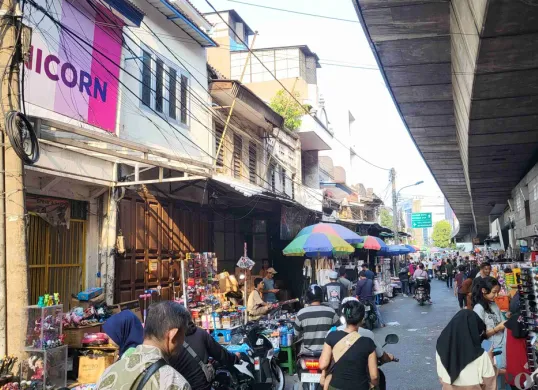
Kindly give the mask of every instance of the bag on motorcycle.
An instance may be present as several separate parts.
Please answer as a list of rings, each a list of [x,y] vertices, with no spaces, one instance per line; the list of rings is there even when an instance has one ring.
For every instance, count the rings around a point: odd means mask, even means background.
[[[332,350],[332,361],[330,367],[322,372],[322,375],[320,379],[320,383],[323,387],[324,390],[328,390],[332,377],[332,373],[336,364],[355,343],[361,336],[358,332],[352,332],[345,336],[336,344]]]
[[[215,371],[214,367],[210,364],[209,363],[205,364],[196,353],[188,343],[184,342],[183,346],[188,352],[195,360],[200,367],[204,373],[205,376],[208,383],[212,383],[215,376]]]

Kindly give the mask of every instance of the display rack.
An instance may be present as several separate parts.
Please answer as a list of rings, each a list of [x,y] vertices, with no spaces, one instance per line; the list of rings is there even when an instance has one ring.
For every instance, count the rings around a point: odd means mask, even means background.
[[[535,316],[538,309],[536,297],[538,292],[536,287],[536,283],[538,280],[538,268],[525,267],[521,267],[521,273],[520,277],[522,284],[519,290],[521,314],[523,315],[526,327],[529,331],[526,341],[527,345],[527,352],[528,368],[530,372],[534,372],[538,366],[537,351],[536,344],[537,346],[538,326],[536,323]],[[533,385],[532,389],[536,389],[538,387]]]
[[[27,321],[27,325],[25,330],[25,352],[26,356],[21,365],[21,381],[25,381],[34,383],[41,383],[43,388],[50,388],[51,389],[65,387],[67,379],[67,361],[68,347],[63,344],[64,338],[62,325],[63,305],[56,305],[43,307],[34,305],[26,307]]]

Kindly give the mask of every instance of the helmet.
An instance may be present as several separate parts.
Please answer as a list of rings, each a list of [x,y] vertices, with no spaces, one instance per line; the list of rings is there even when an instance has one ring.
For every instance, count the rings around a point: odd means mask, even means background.
[[[322,302],[323,300],[323,292],[322,288],[318,285],[317,284],[313,284],[308,287],[306,294],[306,299],[307,303],[318,302]]]

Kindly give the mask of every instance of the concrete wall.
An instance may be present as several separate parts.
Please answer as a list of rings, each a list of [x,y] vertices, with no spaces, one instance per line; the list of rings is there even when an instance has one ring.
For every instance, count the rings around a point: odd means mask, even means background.
[[[126,29],[124,33],[130,37],[125,40],[137,56],[142,56],[142,50],[131,39],[141,46],[148,48],[159,55],[160,59],[164,61],[166,67],[170,66],[178,70],[178,95],[179,99],[179,73],[189,77],[188,126],[177,123],[171,127],[166,120],[143,105],[140,99],[142,88],[140,80],[142,76],[142,63],[140,58],[133,58],[133,54],[124,47],[122,55],[123,67],[127,70],[121,74],[121,80],[126,86],[121,89],[120,106],[121,111],[118,132],[120,137],[178,155],[197,159],[207,162],[213,161],[206,153],[211,154],[213,147],[214,137],[211,133],[212,119],[205,108],[212,103],[208,91],[206,53],[205,49],[198,45],[182,30],[176,26],[147,2],[138,0],[136,3],[146,14],[143,27]],[[168,92],[167,86],[163,92],[166,99]],[[153,60],[153,73],[155,73],[155,64]],[[160,41],[152,34],[157,33]],[[131,77],[127,72],[128,72],[137,77]],[[136,92],[136,97],[130,91]]]
[[[512,206],[512,213],[508,217],[512,217],[515,224],[515,239],[525,239],[531,236],[538,236],[538,163],[525,176],[512,191],[512,199],[509,201]],[[525,201],[528,201],[528,207],[526,212]]]

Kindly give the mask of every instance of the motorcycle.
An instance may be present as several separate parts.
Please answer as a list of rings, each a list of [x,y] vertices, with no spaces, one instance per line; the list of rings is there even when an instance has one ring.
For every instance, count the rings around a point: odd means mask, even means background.
[[[427,280],[428,279],[422,278],[417,278],[416,281],[415,291],[414,298],[415,299],[419,302],[420,306],[423,306],[425,302],[429,300],[429,296],[426,290]]]
[[[371,302],[365,301],[361,301],[365,308],[365,312],[364,327],[365,328],[369,330],[373,330],[377,321],[377,316],[375,308]]]
[[[298,357],[297,367],[299,379],[301,383],[303,390],[316,390],[319,385],[322,373],[319,367],[319,359],[321,355],[321,351],[308,351],[300,354]]]
[[[382,348],[383,349],[388,344],[397,344],[399,341],[399,337],[395,334],[388,334],[385,339],[385,343]],[[379,389],[381,390],[385,390],[387,389],[386,384],[386,378],[382,370],[380,368],[379,371]],[[387,363],[383,363],[379,358],[378,360],[378,367],[379,367]],[[394,358],[393,362],[399,362],[399,360],[400,359]]]
[[[446,281],[448,278],[448,274],[446,272],[442,272],[440,277],[439,280],[444,281]]]
[[[262,334],[263,327],[257,323],[249,323],[233,330],[231,344],[228,349],[231,352],[239,352],[241,355],[241,361],[235,365],[233,370],[229,370],[225,368],[217,368],[215,371],[215,377],[213,383],[213,388],[221,390],[250,390],[261,389],[284,390],[285,380],[282,370],[278,364],[274,348],[270,340],[266,336]]]

